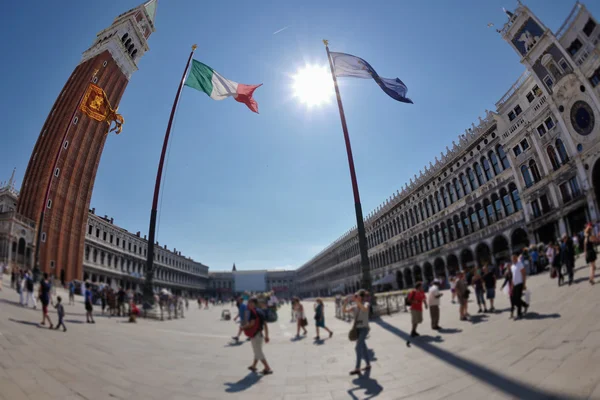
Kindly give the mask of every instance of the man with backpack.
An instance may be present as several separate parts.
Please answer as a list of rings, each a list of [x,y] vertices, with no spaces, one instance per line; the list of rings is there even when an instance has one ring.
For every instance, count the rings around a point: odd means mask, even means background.
[[[256,373],[257,369],[256,366],[259,360],[264,366],[263,375],[268,375],[273,373],[266,359],[262,350],[263,342],[263,329],[264,331],[264,342],[269,343],[269,335],[268,328],[263,311],[258,309],[258,303],[257,298],[253,297],[248,300],[248,320],[242,327],[246,336],[250,338],[251,343],[254,355],[254,359],[252,365],[248,369]]]

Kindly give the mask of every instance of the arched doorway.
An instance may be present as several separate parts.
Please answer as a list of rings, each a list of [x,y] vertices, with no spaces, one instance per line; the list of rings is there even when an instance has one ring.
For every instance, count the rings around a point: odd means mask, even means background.
[[[425,281],[428,283],[432,282],[434,278],[433,266],[428,262],[426,262],[423,267],[424,271]]]
[[[530,242],[528,237],[527,234],[524,229],[520,228],[518,228],[512,233],[511,238],[511,244],[513,251],[519,250],[519,251],[528,246],[529,246]]]
[[[413,267],[413,271],[415,283],[421,281],[422,283],[423,279],[423,274],[420,266],[416,265]]]
[[[447,280],[447,276],[446,276],[444,260],[440,257],[439,257],[435,259],[434,263],[434,267],[435,277],[443,283]],[[442,285],[443,289],[444,285]]]
[[[485,243],[481,242],[483,243],[478,244],[476,248],[476,258],[477,264],[478,266],[482,266],[486,264],[491,264],[491,252],[489,246]]]
[[[396,271],[396,281],[397,285],[400,290],[404,289],[404,283],[401,271],[397,270],[399,271]]]
[[[500,235],[493,238],[492,246],[493,256],[497,265],[504,263],[509,262],[510,258],[510,252],[508,240],[506,239],[504,235]]]
[[[469,268],[473,267],[475,263],[473,253],[470,249],[467,248],[462,250],[461,254],[460,259],[461,266],[463,270],[467,268]]]
[[[412,274],[410,268],[405,268],[403,274],[404,272],[404,281],[406,285],[406,288],[410,288],[414,286]]]
[[[448,255],[447,260],[448,271],[451,276],[455,276],[457,272],[459,269],[459,261],[457,256],[453,254],[449,254],[451,255]]]

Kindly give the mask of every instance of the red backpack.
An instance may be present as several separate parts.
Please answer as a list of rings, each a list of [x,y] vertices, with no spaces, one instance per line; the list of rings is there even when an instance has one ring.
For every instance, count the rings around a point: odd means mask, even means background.
[[[244,329],[244,333],[247,337],[252,338],[258,333],[258,331],[262,330],[262,322],[261,317],[258,312],[254,309],[247,309],[254,315],[255,319],[254,320],[255,322],[251,327]]]

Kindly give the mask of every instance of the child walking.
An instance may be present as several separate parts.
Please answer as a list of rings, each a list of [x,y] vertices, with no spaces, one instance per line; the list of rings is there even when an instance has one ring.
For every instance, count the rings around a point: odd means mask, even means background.
[[[58,317],[58,323],[55,328],[57,331],[61,325],[63,328],[63,332],[66,332],[66,327],[64,323],[64,318],[65,314],[64,307],[62,303],[62,300],[60,296],[57,296],[56,303],[54,306],[57,311]]]

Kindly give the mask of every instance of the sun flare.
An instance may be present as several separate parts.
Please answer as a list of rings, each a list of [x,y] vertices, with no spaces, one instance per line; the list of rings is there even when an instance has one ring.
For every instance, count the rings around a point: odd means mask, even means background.
[[[328,103],[332,98],[334,94],[334,87],[330,72],[327,66],[313,65],[307,65],[298,71],[293,77],[293,86],[294,96],[309,107],[318,106]]]

